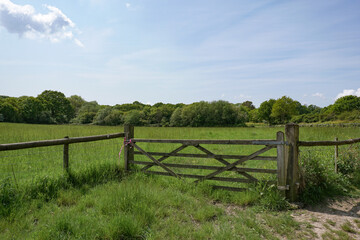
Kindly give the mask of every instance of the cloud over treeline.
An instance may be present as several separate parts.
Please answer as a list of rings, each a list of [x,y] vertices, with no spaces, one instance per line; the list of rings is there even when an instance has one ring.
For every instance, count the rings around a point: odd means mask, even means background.
[[[18,5],[13,3],[9,0],[0,0],[0,25],[7,29],[8,32],[17,34],[21,37],[32,39],[46,38],[53,42],[58,42],[64,39],[73,39],[78,46],[83,46],[79,40],[75,39],[72,30],[74,29],[75,25],[61,10],[53,6],[45,5],[44,6],[49,12],[45,14],[37,13],[32,5]]]
[[[336,98],[337,99],[345,96],[352,95],[359,97],[360,97],[360,88],[356,89],[358,90],[352,89],[346,89],[342,91],[344,92],[339,93]]]

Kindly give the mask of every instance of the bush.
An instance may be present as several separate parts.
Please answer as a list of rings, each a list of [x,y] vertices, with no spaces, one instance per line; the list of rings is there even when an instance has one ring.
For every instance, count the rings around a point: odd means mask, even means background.
[[[308,204],[312,204],[317,203],[323,200],[327,197],[332,197],[338,195],[346,195],[350,186],[350,183],[347,177],[342,174],[336,174],[333,169],[329,167],[328,162],[324,161],[323,157],[319,156],[316,156],[313,152],[309,151],[304,153],[301,159],[302,174],[305,184],[305,188],[301,191],[300,195],[300,199],[303,203]]]

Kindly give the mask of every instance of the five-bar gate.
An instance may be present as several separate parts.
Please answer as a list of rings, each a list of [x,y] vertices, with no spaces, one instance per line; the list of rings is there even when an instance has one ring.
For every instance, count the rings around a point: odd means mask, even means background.
[[[197,182],[208,180],[236,183],[252,183],[260,181],[259,177],[259,173],[277,174],[277,184],[279,189],[283,191],[289,190],[289,185],[287,182],[287,177],[289,169],[293,164],[287,163],[290,154],[286,152],[292,149],[285,140],[283,132],[278,132],[275,140],[186,140],[164,139],[142,139],[134,138],[134,128],[131,126],[125,126],[125,166],[126,170],[131,170],[130,164],[141,165],[141,171],[151,174],[170,176],[181,178],[193,178]],[[244,155],[236,154],[218,154],[212,150],[209,150],[208,146],[213,144],[222,145],[253,145],[262,147],[249,154]],[[251,160],[270,161],[277,161],[276,169],[268,169],[244,167],[244,163]],[[157,152],[151,151],[151,144],[180,144],[180,146],[175,148],[169,152]],[[213,187],[219,189],[225,189],[235,191],[242,191],[247,189],[243,187],[213,185]],[[191,161],[194,159],[202,159],[200,158],[215,159],[216,164],[198,164],[198,161]],[[276,149],[275,156],[262,155],[272,149]],[[195,169],[195,173],[182,173],[181,169]],[[135,155],[146,156],[146,160],[140,161],[134,158]],[[198,153],[191,153],[182,150],[191,148],[196,149]],[[171,158],[181,159],[184,161],[175,163],[169,161]],[[140,143],[144,143],[149,149],[142,147]]]

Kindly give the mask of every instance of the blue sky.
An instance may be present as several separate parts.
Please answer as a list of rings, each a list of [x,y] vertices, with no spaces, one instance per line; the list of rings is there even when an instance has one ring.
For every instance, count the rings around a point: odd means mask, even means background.
[[[360,1],[310,0],[293,1],[215,0],[151,0],[75,0],[71,1],[45,0],[24,1],[16,0],[0,0],[0,95],[17,96],[36,96],[44,90],[55,90],[63,92],[66,96],[79,95],[88,101],[96,100],[101,104],[112,105],[137,101],[153,104],[159,102],[170,103],[223,100],[235,103],[251,100],[257,107],[264,101],[272,98],[276,99],[286,95],[305,104],[314,104],[322,107],[333,103],[337,97],[350,94],[360,96]]]

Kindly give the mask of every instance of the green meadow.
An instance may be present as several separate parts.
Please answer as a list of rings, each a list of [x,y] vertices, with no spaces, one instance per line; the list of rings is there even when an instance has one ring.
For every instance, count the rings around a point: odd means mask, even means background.
[[[210,181],[196,185],[191,183],[193,180],[156,176],[148,176],[138,172],[126,174],[123,170],[123,156],[118,157],[124,139],[116,139],[70,145],[70,172],[64,172],[62,165],[62,146],[48,147],[0,152],[0,201],[0,239],[285,239],[311,239],[315,236],[309,224],[294,221],[290,215],[292,206],[277,192],[275,186],[262,183],[255,185],[247,185],[248,191],[239,193],[211,189]],[[173,128],[135,127],[135,138],[166,139],[276,139],[276,131],[284,131],[284,127],[214,128]],[[123,126],[111,127],[76,125],[36,125],[0,123],[0,144],[41,140],[58,139],[66,136],[75,137],[123,132]],[[334,175],[334,147],[323,147],[309,148],[301,147],[301,164],[307,163],[304,168],[323,170],[329,174],[324,176],[329,180],[341,178]],[[309,141],[360,138],[360,127],[300,127],[300,140]],[[204,145],[210,151],[220,154],[249,154],[260,148],[255,146],[238,146]],[[139,143],[142,148],[149,151],[162,151],[169,152],[180,145],[172,144],[161,144]],[[276,162],[250,161],[244,165],[248,167],[276,169]],[[347,154],[359,145],[340,147],[340,154]],[[217,164],[215,160],[193,159],[185,161],[196,162]],[[264,180],[275,179],[274,175],[265,174],[256,176]],[[341,195],[337,187],[343,184],[339,182],[330,192]],[[188,147],[184,152],[199,153],[197,149]],[[309,195],[317,193],[319,187],[310,188]],[[184,160],[174,158],[165,162],[179,162]],[[135,155],[136,160],[146,160],[146,158]],[[274,156],[275,150],[265,154]]]

